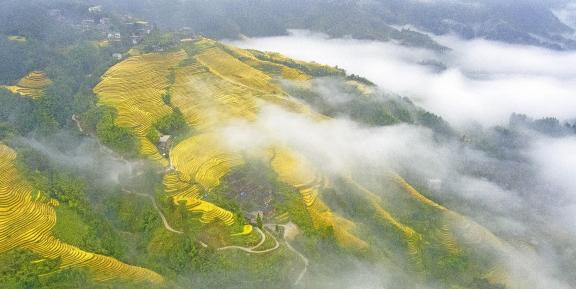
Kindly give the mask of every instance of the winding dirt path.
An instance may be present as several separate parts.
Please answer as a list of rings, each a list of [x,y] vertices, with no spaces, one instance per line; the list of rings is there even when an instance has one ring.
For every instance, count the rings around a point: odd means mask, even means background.
[[[175,229],[168,223],[167,219],[157,204],[155,199],[151,195],[140,193],[134,192],[124,189],[122,189],[123,192],[140,196],[149,199],[152,203],[154,208],[158,213],[166,230],[178,234],[184,234],[184,232]],[[207,249],[208,245],[201,241],[197,242],[203,247]]]
[[[309,259],[291,245],[288,239],[292,239],[290,235],[294,232],[289,232],[289,230],[293,230],[295,229],[291,226],[296,226],[292,224],[285,225],[283,224],[279,224],[277,225],[284,228],[284,236],[283,234],[284,241],[288,249],[298,255],[302,261],[304,265],[303,269],[298,276],[295,282],[294,281],[294,285],[298,285],[307,272],[309,265]],[[274,225],[276,224],[272,224],[270,225]]]
[[[287,248],[296,254],[300,257],[304,264],[304,268],[303,269],[298,276],[298,277],[294,283],[294,285],[298,285],[299,283],[307,272],[309,264],[309,260],[300,252],[293,247],[291,245],[288,241],[285,241]]]
[[[274,251],[279,248],[280,244],[271,232],[269,234],[275,243],[274,247],[263,250],[256,250],[264,244],[267,238],[265,232],[257,227],[255,228],[262,238],[259,243],[251,247],[233,246],[228,246],[217,248],[218,251],[231,250],[240,250],[252,254],[262,254]],[[265,224],[264,229],[270,231],[271,229],[267,227],[278,226],[285,228],[283,238],[288,249],[300,257],[304,265],[303,269],[298,276],[293,285],[298,285],[307,272],[309,265],[309,259],[291,245],[288,240],[292,232],[289,232],[290,228],[288,225],[280,224]],[[154,208],[158,213],[166,230],[178,234],[184,234],[184,232],[175,229],[168,223],[167,219],[157,204],[157,203],[153,196],[147,194],[134,192],[125,189],[121,189],[124,193],[137,195],[149,199],[152,203]],[[201,241],[197,242],[203,247],[207,249],[208,245]]]
[[[179,234],[183,234],[184,232],[177,230],[172,227],[171,227],[162,211],[160,209],[155,200],[151,195],[129,191],[125,189],[121,190],[126,193],[131,194],[137,195],[142,197],[147,198],[152,202],[154,208],[158,213],[161,218],[162,221],[165,228],[169,231]]]
[[[266,241],[266,235],[259,227],[254,228],[258,231],[261,236],[261,239],[259,243],[254,246],[250,247],[234,246],[227,246],[216,249],[220,251],[223,250],[235,249],[240,250],[248,253],[255,254],[261,254],[270,252],[275,250],[279,248],[279,243],[277,239],[271,234],[270,235],[275,242],[275,245],[271,248],[263,250],[255,250],[258,248]]]
[[[78,118],[76,114],[73,114],[71,118],[75,123],[78,129],[81,133],[84,133],[84,131]]]

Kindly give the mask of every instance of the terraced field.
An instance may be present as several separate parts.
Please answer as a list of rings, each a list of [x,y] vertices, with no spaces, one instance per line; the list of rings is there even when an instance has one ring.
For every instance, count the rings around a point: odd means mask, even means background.
[[[313,77],[303,71],[271,61],[261,60],[257,55],[264,57],[266,54],[249,50],[244,50],[224,45],[206,38],[200,38],[190,43],[184,47],[192,58],[187,65],[190,63],[194,71],[182,85],[207,93],[210,97],[206,96],[202,99],[212,100],[215,96],[217,101],[223,97],[229,102],[218,101],[214,104],[218,105],[216,111],[235,108],[231,104],[239,105],[240,117],[248,118],[256,112],[261,105],[266,103],[279,105],[285,109],[306,114],[322,120],[323,116],[317,114],[306,105],[287,95],[277,83],[276,79],[308,80]],[[293,63],[295,67],[308,68],[308,70],[320,70],[337,74],[338,70],[325,66],[309,63],[299,62]],[[189,94],[188,97],[197,97],[197,94]],[[215,110],[213,106],[209,106],[211,112]],[[225,113],[217,116],[227,116]],[[270,60],[275,59],[268,56]]]
[[[156,146],[146,136],[149,130],[158,119],[172,112],[171,108],[164,103],[162,98],[166,93],[170,84],[169,77],[171,70],[186,57],[186,53],[182,51],[172,53],[160,54],[149,54],[132,57],[115,65],[104,74],[101,81],[94,89],[99,98],[99,104],[111,106],[117,110],[118,115],[115,121],[117,125],[131,129],[136,135],[140,143],[140,153],[167,166],[167,162],[162,156]]]
[[[231,212],[203,200],[233,168],[244,165],[246,158],[256,158],[270,162],[270,167],[278,176],[280,181],[291,185],[298,190],[315,227],[331,227],[339,244],[345,247],[361,250],[368,248],[368,244],[354,234],[356,224],[333,213],[321,198],[321,191],[329,185],[327,179],[300,155],[279,143],[258,151],[245,151],[241,153],[229,150],[218,131],[234,120],[253,121],[262,107],[267,104],[280,105],[285,109],[300,113],[319,121],[325,118],[285,93],[277,82],[278,78],[297,80],[307,80],[323,73],[342,74],[339,70],[317,64],[295,61],[278,54],[239,49],[221,44],[205,38],[199,38],[181,43],[180,50],[173,52],[135,55],[116,65],[107,72],[94,90],[99,97],[99,104],[114,107],[118,112],[117,124],[133,130],[140,140],[141,153],[169,168],[164,178],[166,197],[171,197],[174,203],[184,202],[189,211],[196,213],[200,221],[206,223],[218,222],[230,226],[236,222]],[[169,160],[164,158],[146,135],[156,121],[175,110],[179,109],[194,133],[181,139],[171,148]],[[421,262],[422,236],[411,227],[401,222],[385,209],[377,195],[370,193],[368,197],[371,205],[378,216],[400,232],[405,238],[409,253],[417,264]],[[452,220],[457,220],[464,232],[470,225],[464,225],[463,218],[425,197],[398,175],[390,175],[391,179],[416,200],[445,214]],[[449,252],[456,254],[461,250],[458,244],[459,238],[452,227],[444,227],[435,234]],[[497,242],[488,233],[475,227],[468,235],[476,233]],[[171,96],[169,105],[162,98],[166,95]]]
[[[195,60],[191,60],[189,65],[176,69],[176,81],[170,90],[172,98],[172,103],[181,110],[189,124],[195,128],[201,130],[208,130],[236,118],[254,119],[256,115],[258,103],[257,97],[258,92],[251,90],[245,86],[229,82],[211,73],[208,67]]]
[[[312,78],[301,71],[271,62],[266,64],[276,67],[285,67],[281,70],[261,71],[257,69],[267,63],[260,60],[247,51],[230,47],[223,47],[208,39],[200,39],[194,46],[195,57],[184,66],[176,69],[176,80],[170,91],[173,103],[183,112],[189,124],[202,133],[178,144],[171,152],[172,162],[175,168],[184,175],[191,176],[184,181],[195,180],[207,193],[219,184],[219,179],[225,175],[234,167],[243,164],[242,157],[234,154],[219,145],[222,141],[211,132],[235,119],[253,120],[262,105],[268,103],[277,104],[289,109],[311,115],[314,119],[322,118],[312,113],[309,108],[288,97],[273,81],[273,77],[284,76],[288,73],[300,80]],[[317,227],[333,227],[338,240],[343,245],[360,249],[365,249],[368,245],[350,233],[354,226],[352,222],[335,216],[327,206],[317,199],[320,190],[327,181],[293,152],[286,148],[274,147],[261,152],[248,152],[248,154],[267,160],[271,151],[276,155],[270,167],[280,175],[280,180],[295,186],[299,191]]]
[[[229,46],[221,47],[228,53],[248,65],[256,69],[263,71],[271,76],[280,76],[284,79],[296,81],[306,81],[312,79],[312,77],[304,72],[297,69],[270,61],[266,61],[258,58],[257,55],[262,55],[261,59],[267,54],[252,50],[244,50]],[[315,64],[301,62],[301,64],[310,66]],[[268,53],[268,55],[275,55],[272,53]],[[274,58],[270,57],[267,59],[271,60]],[[284,57],[283,57],[285,61],[289,59]],[[328,68],[325,66],[320,66],[323,68]]]
[[[20,175],[14,164],[16,153],[5,145],[0,144],[0,253],[18,248],[27,249],[47,259],[61,258],[61,268],[79,267],[88,269],[91,277],[96,281],[119,280],[138,282],[163,283],[163,277],[152,271],[123,263],[113,258],[88,252],[62,242],[52,236],[51,231],[57,221],[54,207],[59,205],[56,200],[43,198],[41,193],[33,193],[33,189]]]
[[[318,228],[325,227],[329,227],[333,228],[335,237],[339,244],[347,248],[351,248],[359,250],[363,250],[368,248],[368,244],[354,235],[353,232],[355,227],[354,223],[333,213],[329,208],[319,197],[319,193],[322,188],[326,187],[327,183],[326,179],[310,164],[306,160],[295,153],[287,149],[277,148],[271,163],[272,169],[277,173],[280,180],[293,186],[299,191],[310,215],[313,221],[314,226]]]
[[[231,149],[229,141],[222,138],[221,129],[234,121],[253,122],[264,105],[275,105],[317,121],[327,119],[285,92],[277,80],[288,79],[303,82],[325,74],[342,75],[340,70],[316,64],[292,60],[279,54],[240,49],[227,46],[205,38],[196,38],[181,42],[176,51],[144,54],[139,52],[111,68],[94,89],[99,98],[99,104],[114,107],[118,111],[116,125],[131,129],[139,138],[141,154],[162,164],[167,169],[163,179],[165,196],[176,204],[185,205],[193,217],[206,224],[218,223],[230,227],[230,235],[242,236],[254,233],[251,226],[240,226],[233,213],[206,200],[233,169],[255,160],[268,164],[282,183],[288,184],[297,191],[315,229],[330,229],[340,247],[361,251],[372,249],[358,234],[366,227],[334,213],[322,199],[322,191],[330,186],[329,180],[303,156],[284,144],[278,143],[256,148]],[[416,269],[421,270],[430,265],[429,254],[460,258],[470,246],[488,246],[504,254],[513,251],[511,247],[482,226],[426,197],[398,174],[388,174],[389,183],[408,196],[405,201],[433,214],[435,227],[425,228],[427,222],[414,221],[399,213],[378,194],[372,192],[350,178],[348,182],[362,192],[373,213],[392,234],[396,234],[405,245],[406,254]],[[148,139],[147,135],[157,121],[177,110],[181,112],[192,132],[178,136],[167,157],[162,156],[156,145]],[[499,268],[481,268],[485,275],[496,283],[504,283],[505,271]],[[276,212],[277,222],[290,221],[291,211]],[[368,87],[357,87],[361,92],[370,93]]]
[[[3,86],[1,87],[9,90],[14,93],[33,98],[38,98],[44,95],[46,88],[52,84],[52,82],[43,71],[33,71],[18,81],[17,85],[9,86]]]
[[[458,233],[459,237],[466,243],[474,243],[478,244],[482,243],[491,246],[495,249],[501,251],[506,251],[510,250],[510,247],[486,228],[468,218],[441,205],[431,200],[422,194],[417,190],[398,174],[391,174],[390,177],[396,183],[413,198],[425,205],[435,209],[440,212],[444,213],[450,224]]]
[[[399,175],[395,173],[388,173],[389,179],[416,202],[430,208],[437,213],[429,215],[440,220],[438,227],[420,229],[428,232],[420,232],[413,227],[402,222],[384,207],[383,200],[375,193],[367,189],[350,177],[346,178],[347,182],[365,194],[376,215],[400,232],[404,237],[411,260],[416,269],[422,270],[424,250],[429,246],[453,256],[463,255],[465,248],[469,254],[471,247],[473,251],[483,247],[493,252],[498,252],[503,256],[514,254],[515,249],[481,225],[466,217],[439,204],[425,196]],[[495,284],[509,286],[510,280],[508,271],[500,266],[496,268],[484,268],[478,270],[487,270],[484,278]]]
[[[416,265],[420,266],[422,262],[422,235],[409,226],[404,224],[395,218],[389,211],[382,207],[382,200],[378,195],[362,186],[351,178],[348,178],[347,181],[366,195],[371,205],[377,216],[381,218],[386,222],[402,233],[405,239],[408,250],[408,253],[412,260],[411,261]]]
[[[263,105],[274,104],[294,112],[298,112],[314,120],[321,121],[327,118],[318,114],[283,91],[276,79],[308,80],[323,73],[340,74],[340,71],[319,65],[295,61],[276,54],[233,48],[202,37],[181,43],[180,50],[174,52],[135,55],[118,64],[108,71],[94,90],[99,97],[99,103],[116,108],[118,112],[117,125],[132,129],[139,138],[142,154],[158,161],[168,169],[164,177],[165,195],[176,204],[183,204],[199,221],[207,224],[216,223],[231,226],[236,223],[233,213],[205,200],[232,169],[242,166],[251,158],[268,163],[280,181],[290,185],[298,191],[315,228],[331,228],[340,247],[361,251],[368,250],[369,244],[357,236],[357,224],[336,214],[322,201],[321,191],[329,186],[328,179],[301,155],[281,144],[275,144],[262,148],[238,151],[231,150],[218,130],[237,120],[254,121]],[[461,255],[464,245],[486,243],[505,252],[508,247],[485,228],[427,198],[397,174],[390,174],[389,179],[417,202],[429,207],[445,218],[439,227],[426,232],[421,232],[392,214],[379,196],[351,180],[352,184],[363,192],[376,216],[400,234],[406,245],[407,254],[415,268],[422,268],[426,246],[431,246],[449,255]],[[169,159],[164,158],[145,135],[156,121],[178,108],[194,133],[180,137],[170,150]],[[278,220],[290,220],[290,212],[278,213]],[[166,95],[171,96],[168,104],[162,97]]]
[[[7,37],[9,41],[21,43],[26,43],[27,41],[26,37],[17,35],[12,35]]]
[[[174,202],[178,203],[184,201],[188,209],[192,212],[196,212],[201,213],[200,221],[206,223],[210,223],[214,221],[222,221],[225,225],[230,225],[234,224],[234,218],[232,213],[213,204],[201,200],[203,194],[209,192],[220,184],[220,179],[229,172],[231,168],[242,164],[243,160],[239,157],[228,153],[219,146],[217,140],[214,135],[206,134],[201,134],[185,140],[176,146],[171,152],[171,160],[172,166],[175,170],[166,174],[164,179],[165,191],[172,197]]]
[[[441,244],[452,254],[460,254],[463,246],[470,248],[480,248],[489,249],[490,252],[497,252],[500,257],[507,256],[513,256],[517,253],[517,249],[512,245],[504,241],[495,235],[488,229],[469,218],[451,210],[431,200],[422,194],[398,174],[393,173],[389,175],[392,180],[415,200],[423,204],[436,210],[444,215],[447,223],[440,228],[436,233]],[[484,278],[494,284],[505,286],[505,288],[525,288],[530,286],[528,284],[520,285],[516,282],[523,280],[516,280],[512,281],[511,276],[512,272],[500,264],[499,261],[495,261],[493,267],[484,274]]]
[[[203,41],[208,42],[205,49],[195,57],[196,60],[205,66],[210,68],[210,71],[217,76],[231,83],[235,83],[241,86],[245,86],[263,93],[277,93],[280,91],[277,86],[271,85],[271,77],[264,73],[245,64],[236,58],[216,46],[205,38]]]
[[[191,212],[200,213],[200,221],[208,223],[218,221],[230,226],[234,221],[232,213],[201,199],[220,184],[220,179],[232,169],[244,163],[244,157],[228,150],[215,132],[233,120],[240,119],[250,121],[255,119],[260,108],[267,103],[280,105],[287,109],[305,113],[319,119],[309,108],[286,94],[275,81],[275,77],[284,77],[295,80],[306,80],[312,77],[300,70],[270,61],[273,57],[264,58],[264,54],[256,56],[249,51],[226,46],[205,38],[200,38],[183,43],[181,51],[159,54],[146,54],[132,57],[118,64],[108,71],[94,90],[100,99],[100,104],[112,106],[118,110],[117,125],[132,129],[140,139],[142,153],[166,165],[171,164],[171,171],[166,174],[164,180],[166,194],[176,203],[184,201]],[[317,200],[320,188],[324,185],[324,179],[315,172],[315,179],[309,180],[302,174],[289,177],[302,167],[289,164],[277,166],[286,177],[287,182],[297,187],[318,226],[334,226],[342,243],[354,244],[357,248],[367,246],[347,231],[353,227],[352,223],[332,215],[331,211],[322,202]],[[170,161],[163,159],[154,145],[145,136],[155,121],[172,111],[162,100],[162,95],[170,94],[171,105],[181,111],[189,125],[196,133],[175,145],[170,152]],[[330,68],[314,64],[296,63],[301,66],[310,65],[317,69],[329,70]],[[268,157],[268,152],[253,152],[260,157]],[[173,83],[168,83],[169,74],[173,74]],[[284,160],[280,157],[277,163],[281,164]]]

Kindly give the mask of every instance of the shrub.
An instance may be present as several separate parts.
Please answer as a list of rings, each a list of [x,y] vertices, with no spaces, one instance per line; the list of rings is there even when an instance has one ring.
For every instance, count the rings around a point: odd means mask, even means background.
[[[112,109],[104,108],[100,110],[99,121],[96,128],[97,134],[104,144],[120,154],[128,156],[136,156],[138,149],[138,143],[137,139],[130,129],[117,126],[114,122],[115,115]]]
[[[173,112],[159,119],[155,124],[156,129],[163,134],[172,135],[176,135],[183,132],[187,129],[187,124],[184,116],[178,108],[175,108]]]

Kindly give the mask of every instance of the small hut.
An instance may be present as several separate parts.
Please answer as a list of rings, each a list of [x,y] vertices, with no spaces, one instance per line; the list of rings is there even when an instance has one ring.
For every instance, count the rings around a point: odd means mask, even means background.
[[[162,135],[159,139],[159,147],[160,151],[163,156],[167,157],[169,153],[169,151],[171,144],[172,139],[170,135]]]

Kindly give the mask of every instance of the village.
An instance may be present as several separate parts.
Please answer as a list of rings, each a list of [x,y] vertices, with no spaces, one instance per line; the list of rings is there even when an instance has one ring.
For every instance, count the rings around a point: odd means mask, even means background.
[[[107,11],[102,5],[96,5],[88,8],[85,12],[80,15],[71,15],[60,9],[49,9],[48,16],[57,21],[68,25],[94,41],[101,47],[111,47],[112,52],[110,57],[117,61],[122,60],[125,56],[124,52],[143,43],[147,37],[154,35],[158,30],[158,26],[154,23],[133,17],[127,14],[117,15]],[[175,33],[171,33],[172,39],[162,41],[162,43],[152,43],[147,46],[148,50],[155,52],[160,52],[168,50],[176,46],[180,41],[196,37],[197,36],[190,27],[182,27]]]

